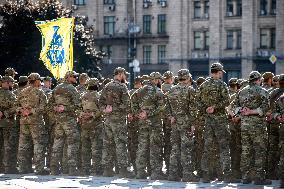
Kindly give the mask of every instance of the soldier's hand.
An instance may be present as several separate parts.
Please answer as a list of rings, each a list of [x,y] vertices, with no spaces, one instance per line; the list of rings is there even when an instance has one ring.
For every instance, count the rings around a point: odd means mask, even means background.
[[[147,114],[143,109],[143,111],[138,114],[140,115],[138,115],[140,119],[145,120],[147,118]]]
[[[132,114],[128,114],[127,119],[128,117],[128,121],[131,121],[129,122],[133,121],[134,118]]]
[[[0,119],[2,119],[3,115],[2,111],[0,111]]]
[[[61,113],[64,112],[65,108],[64,109],[64,105],[59,105],[55,107],[54,108],[55,112]]]
[[[210,114],[214,113],[214,108],[215,107],[211,106],[207,108],[206,111],[206,112]]]
[[[270,114],[266,116],[266,120],[267,122],[271,122],[273,118],[272,114]]]
[[[233,117],[232,120],[234,123],[239,123],[241,119],[240,117]]]
[[[277,116],[278,121],[282,123],[284,123],[284,116],[282,115],[278,115],[280,116]]]
[[[176,123],[176,119],[172,116],[170,117],[169,118],[172,125]]]
[[[102,111],[105,113],[111,113],[112,111],[112,106],[111,105],[107,105],[105,109]]]
[[[30,110],[26,108],[23,108],[21,112],[23,114],[21,115],[25,117],[30,115]]]

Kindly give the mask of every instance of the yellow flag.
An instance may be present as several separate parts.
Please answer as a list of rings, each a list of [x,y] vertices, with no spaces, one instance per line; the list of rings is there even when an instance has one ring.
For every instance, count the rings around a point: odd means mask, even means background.
[[[37,27],[40,31],[42,35],[42,49],[40,55],[40,60],[42,60],[47,68],[53,75],[56,79],[63,78],[66,72],[73,70],[73,36],[74,22],[74,18],[61,18],[56,20],[48,21],[36,21],[35,23]]]

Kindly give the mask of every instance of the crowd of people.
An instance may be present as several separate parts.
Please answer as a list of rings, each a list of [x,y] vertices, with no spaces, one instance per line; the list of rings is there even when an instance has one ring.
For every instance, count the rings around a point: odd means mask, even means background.
[[[20,76],[16,82],[15,77],[17,73],[13,68],[7,68],[4,75],[1,79],[0,98],[0,172],[8,174],[21,174],[34,173],[38,175],[57,175],[61,174],[76,175],[93,175],[109,177],[116,175],[123,178],[129,178],[163,180],[190,182],[197,182],[201,180],[204,184],[216,179],[229,183],[236,183],[240,182],[244,184],[269,185],[272,180],[280,179],[280,186],[284,187],[284,111],[284,74],[275,76],[270,71],[261,74],[257,71],[252,71],[246,79],[231,78],[227,84],[222,81],[224,70],[220,63],[212,63],[210,76],[206,78],[201,77],[194,81],[188,69],[179,70],[176,77],[170,70],[161,75],[158,71],[135,78],[134,89],[129,90],[126,84],[128,74],[124,68],[119,67],[114,70],[112,79],[99,80],[95,78],[91,78],[85,73],[79,74],[74,71],[68,71],[63,79],[59,80],[56,86],[52,88],[52,77],[43,78],[37,73],[32,73],[28,76]],[[80,83],[75,86],[78,78]]]

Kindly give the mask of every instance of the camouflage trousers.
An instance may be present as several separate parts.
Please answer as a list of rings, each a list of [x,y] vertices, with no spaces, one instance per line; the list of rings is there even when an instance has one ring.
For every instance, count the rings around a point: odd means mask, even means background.
[[[3,140],[3,145],[4,146],[0,146],[1,149],[3,147],[3,160],[1,163],[3,162],[3,169],[5,173],[12,173],[16,171],[17,159],[17,154],[18,136],[18,127],[15,126],[15,123],[13,119],[6,119],[8,125],[6,127],[0,128],[2,134]]]
[[[268,148],[267,167],[267,176],[272,179],[277,179],[279,175],[278,174],[278,165],[280,156],[279,147],[279,123],[270,123],[270,125],[268,127],[269,139]]]
[[[121,168],[125,168],[129,165],[128,163],[127,142],[128,144],[128,140],[126,120],[126,116],[108,116],[110,117],[106,117],[104,125],[103,144],[103,152],[102,161],[104,168],[113,168],[115,163],[115,158],[116,158],[119,170]]]
[[[241,125],[240,123],[236,123],[230,122],[229,124],[231,136],[230,139],[230,146],[231,162],[231,166],[233,174],[236,178],[241,178],[240,164],[241,158],[242,145],[241,144]]]
[[[101,120],[91,120],[90,122],[81,124],[81,157],[82,165],[81,163],[82,172],[88,175],[91,171],[95,174],[101,174],[102,172],[102,156],[103,138],[102,133],[103,125]],[[92,167],[91,164],[91,159],[92,161]]]
[[[135,160],[136,162],[136,154],[138,146],[138,133],[139,121],[137,120],[133,120],[132,122],[128,123],[128,146],[129,160],[132,165],[136,174],[137,171],[136,166]]]
[[[138,145],[136,162],[137,172],[144,172],[147,167],[148,174],[160,174],[162,170],[163,161],[162,157],[163,137],[161,121],[158,117],[153,117],[155,118],[150,118],[146,120],[141,120],[139,121],[140,125],[138,139]]]
[[[204,128],[204,121],[200,120],[197,124],[198,124],[195,128],[195,138],[194,151],[195,153],[194,158],[195,166],[195,170],[197,170],[198,175],[202,176],[201,175],[202,170],[201,167],[201,161],[204,148],[204,140],[203,136]]]
[[[280,158],[279,165],[279,176],[282,182],[283,180],[284,182],[284,124],[282,123],[281,122],[279,129],[279,154]]]
[[[62,162],[63,153],[64,147],[65,142],[67,146],[68,167],[68,170],[69,174],[73,174],[77,172],[78,170],[77,166],[78,166],[79,151],[80,139],[80,135],[76,121],[74,117],[70,115],[58,115],[58,117],[56,117],[56,121],[54,129],[54,140],[52,150],[52,155],[50,165],[51,171],[54,175],[55,174],[59,173],[59,162],[63,163]]]
[[[177,118],[176,119],[176,123],[172,125],[171,139],[171,143],[172,147],[170,157],[169,175],[174,176],[188,175],[192,175],[194,170],[194,150],[193,152],[194,146],[194,136],[190,136],[190,126],[188,126],[189,121],[188,118],[184,117],[179,117]],[[182,173],[181,175],[181,171],[182,169]]]
[[[204,136],[204,151],[202,157],[201,163],[203,174],[208,176],[210,171],[210,160],[214,155],[214,141],[216,141],[217,145],[217,150],[219,153],[219,158],[220,156],[219,163],[220,163],[222,168],[222,172],[225,174],[229,174],[230,172],[231,166],[231,162],[229,145],[229,141],[230,135],[228,127],[228,123],[225,115],[223,116],[212,115],[208,115],[205,119]]]
[[[35,169],[38,173],[44,169],[45,163],[44,155],[46,142],[46,136],[47,136],[45,127],[43,122],[38,124],[32,123],[32,124],[21,122],[20,125],[20,131],[19,144],[18,155],[19,171],[25,173],[25,172],[29,172],[31,168],[31,155],[30,150],[31,152],[33,147],[33,153],[34,151],[33,157],[33,161],[35,165]]]
[[[242,118],[241,123],[241,140],[242,146],[241,163],[241,167],[242,175],[243,179],[254,177],[253,175],[258,178],[263,179],[265,178],[265,171],[264,169],[266,157],[267,144],[266,146],[267,138],[267,129],[264,124],[264,119],[260,118],[257,116],[250,116]]]
[[[170,120],[166,117],[164,117],[163,120],[163,139],[164,143],[163,150],[163,156],[165,163],[167,171],[167,174],[169,174],[170,161],[171,147],[171,125]]]

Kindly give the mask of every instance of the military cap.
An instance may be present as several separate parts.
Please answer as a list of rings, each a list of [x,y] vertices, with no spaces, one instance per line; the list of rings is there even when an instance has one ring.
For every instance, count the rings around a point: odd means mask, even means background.
[[[28,79],[29,81],[42,80],[42,79],[38,73],[31,73],[28,77]]]
[[[173,73],[170,71],[166,71],[163,75],[164,80],[165,79],[168,79],[173,77]]]
[[[207,80],[203,77],[199,77],[196,81],[197,85],[200,85],[205,81]]]
[[[6,82],[14,82],[15,80],[10,76],[3,76],[1,80],[3,83]]]
[[[152,80],[157,79],[162,79],[162,75],[158,72],[152,72],[150,75],[150,79]]]
[[[280,75],[275,75],[273,78],[274,83],[275,82],[278,82],[279,80]]]
[[[52,81],[52,78],[49,76],[47,76],[43,78],[43,81]]]
[[[238,79],[236,78],[231,78],[228,83],[230,85],[237,85],[238,83]]]
[[[103,82],[104,86],[105,85],[112,81],[110,78],[105,78]]]
[[[186,79],[191,78],[191,74],[190,74],[188,69],[180,69],[178,72],[178,80],[182,79]]]
[[[238,79],[237,82],[238,85],[242,85],[240,84],[245,80],[243,79]]]
[[[12,76],[18,74],[14,69],[15,68],[8,67],[10,68],[6,68],[5,71],[5,75],[10,76]]]
[[[284,82],[284,74],[280,74],[282,75],[279,75],[279,82]]]
[[[28,77],[26,76],[20,76],[19,79],[19,83],[29,82],[28,81]]]
[[[129,74],[125,69],[121,67],[117,67],[116,69],[115,67],[114,74],[115,75],[119,75],[117,74],[124,73],[125,75],[129,75]]]
[[[274,76],[275,75],[271,72],[265,72],[262,76],[264,80],[266,80],[270,78],[272,79]]]
[[[67,71],[64,78],[67,79],[67,78],[72,76],[76,77],[80,75],[74,71]]]
[[[84,79],[89,79],[89,77],[87,73],[81,73],[79,77],[79,80]]]
[[[249,81],[251,81],[259,79],[262,77],[260,73],[257,71],[252,71],[249,76]]]
[[[218,62],[217,63],[213,63],[211,66],[211,70],[224,71],[222,72],[226,73],[224,69],[222,64]]]
[[[86,83],[88,86],[95,86],[99,84],[99,80],[96,78],[89,78]]]
[[[144,82],[144,80],[149,80],[150,78],[150,76],[148,75],[142,75],[141,78]]]
[[[134,79],[134,83],[137,83],[142,82],[142,78],[139,76]]]

